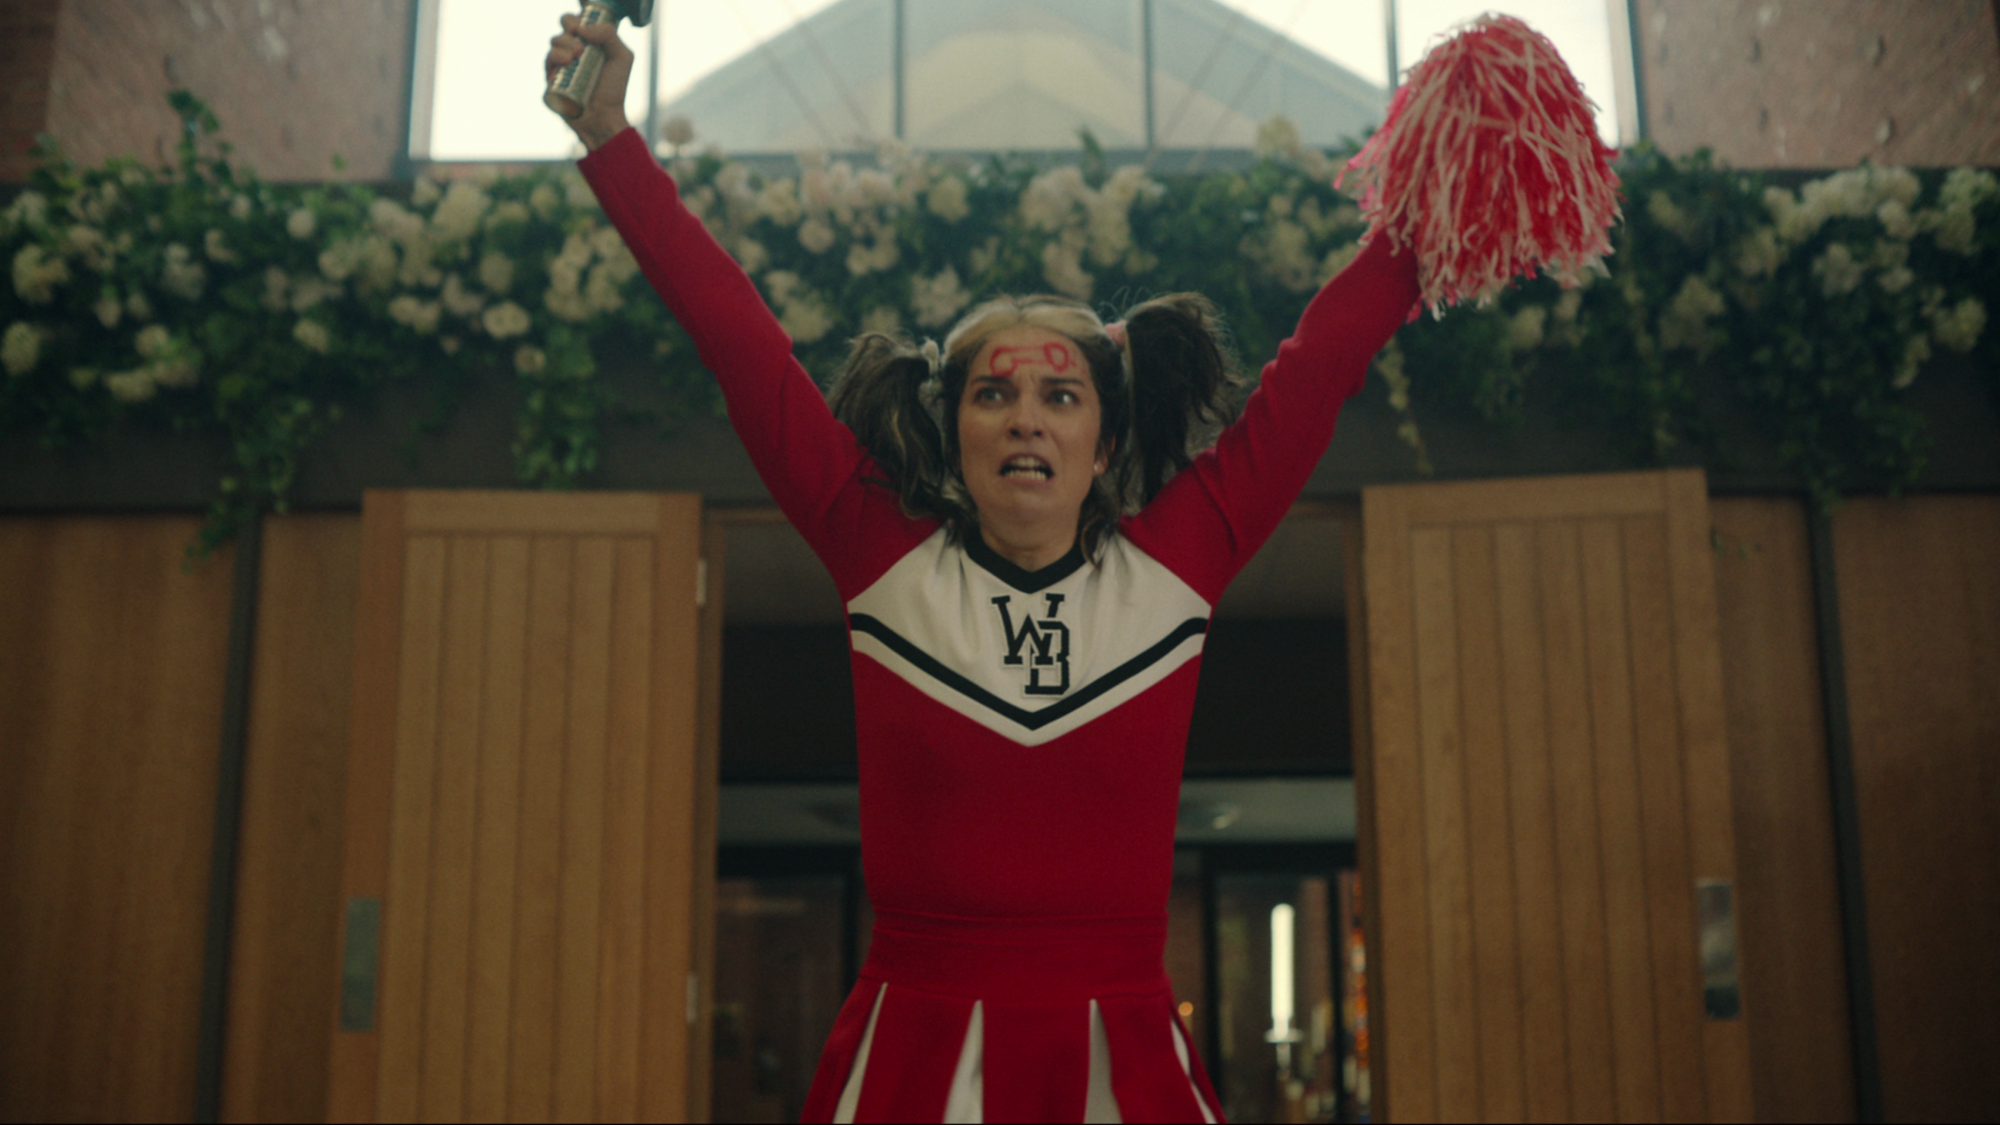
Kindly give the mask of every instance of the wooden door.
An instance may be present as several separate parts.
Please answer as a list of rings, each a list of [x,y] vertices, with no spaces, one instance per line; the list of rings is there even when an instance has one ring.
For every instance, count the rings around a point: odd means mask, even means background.
[[[709,850],[696,736],[700,503],[695,496],[461,492],[370,492],[365,503],[343,866],[345,930],[328,1099],[333,1120],[633,1120],[689,1117],[691,1027],[698,1013],[694,913]]]
[[[1740,1010],[1732,1014],[1733,923],[1723,911],[1698,919],[1697,890],[1711,906],[1727,898],[1736,878],[1706,487],[1698,470],[1391,487],[1363,491],[1363,571],[1370,743],[1356,755],[1378,929],[1372,948],[1386,1120],[1745,1120],[1752,1116],[1747,1041]]]

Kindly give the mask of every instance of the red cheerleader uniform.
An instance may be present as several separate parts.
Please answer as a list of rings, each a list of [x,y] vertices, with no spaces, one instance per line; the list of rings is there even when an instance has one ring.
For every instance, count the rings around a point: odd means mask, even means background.
[[[1418,298],[1414,263],[1377,240],[1316,296],[1235,423],[1137,515],[1123,519],[1095,564],[1077,550],[1040,571],[1023,571],[977,540],[959,542],[934,520],[912,518],[792,355],[791,343],[746,275],[679,200],[676,186],[630,129],[582,160],[582,171],[648,277],[720,381],[734,426],[773,497],[831,573],[847,609],[856,700],[864,873],[876,920],[869,956],[827,1042],[805,1111],[805,1120],[1218,1121],[1221,1110],[1180,1023],[1162,960],[1180,777],[1208,618],[1225,586],[1281,520],[1329,443],[1340,407]]]

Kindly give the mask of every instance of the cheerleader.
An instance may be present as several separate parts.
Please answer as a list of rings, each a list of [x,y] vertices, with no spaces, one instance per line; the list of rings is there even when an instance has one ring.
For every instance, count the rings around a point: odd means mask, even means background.
[[[1378,236],[1315,296],[1235,420],[1201,448],[1230,408],[1234,383],[1212,304],[1191,293],[1146,300],[1108,325],[1085,304],[1055,296],[1001,297],[974,308],[936,346],[865,334],[823,398],[750,280],[689,211],[622,111],[632,57],[611,31],[566,17],[545,62],[551,75],[591,42],[609,53],[597,95],[572,125],[588,150],[580,168],[652,284],[720,381],[732,422],[771,495],[831,573],[847,611],[857,714],[863,865],[876,920],[869,955],[827,1041],[804,1113],[807,1121],[1220,1121],[1220,1107],[1178,1013],[1162,961],[1180,776],[1207,624],[1224,588],[1281,521],[1329,444],[1342,403],[1360,387],[1369,360],[1419,303],[1417,256]]]

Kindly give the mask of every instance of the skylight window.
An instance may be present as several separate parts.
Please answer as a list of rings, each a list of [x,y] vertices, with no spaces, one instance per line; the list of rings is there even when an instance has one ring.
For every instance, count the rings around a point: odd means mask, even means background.
[[[700,143],[743,154],[866,148],[896,136],[924,149],[1074,149],[1080,128],[1115,150],[1224,151],[1249,147],[1258,125],[1278,113],[1293,119],[1306,143],[1328,147],[1373,127],[1387,101],[1390,67],[1407,68],[1439,33],[1491,6],[1490,0],[869,0],[657,0],[653,26],[624,32],[639,58],[626,110],[656,138],[667,116],[688,117]],[[540,103],[539,64],[561,8],[545,0],[421,0],[412,156],[433,161],[556,160],[574,156],[578,146],[564,125]],[[1630,42],[1621,4],[1597,0],[1511,0],[1506,9],[1551,36],[1599,107],[1600,131],[1613,144],[1637,139]]]

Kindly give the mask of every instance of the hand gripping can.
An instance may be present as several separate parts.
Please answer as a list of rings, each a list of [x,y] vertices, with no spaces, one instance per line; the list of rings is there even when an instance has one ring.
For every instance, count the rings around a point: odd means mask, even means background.
[[[603,48],[588,44],[577,58],[554,75],[544,96],[544,103],[564,117],[573,118],[580,116],[594,94],[606,56]],[[650,23],[654,5],[653,0],[582,0],[581,19],[585,26],[613,23],[625,18],[638,28]]]

